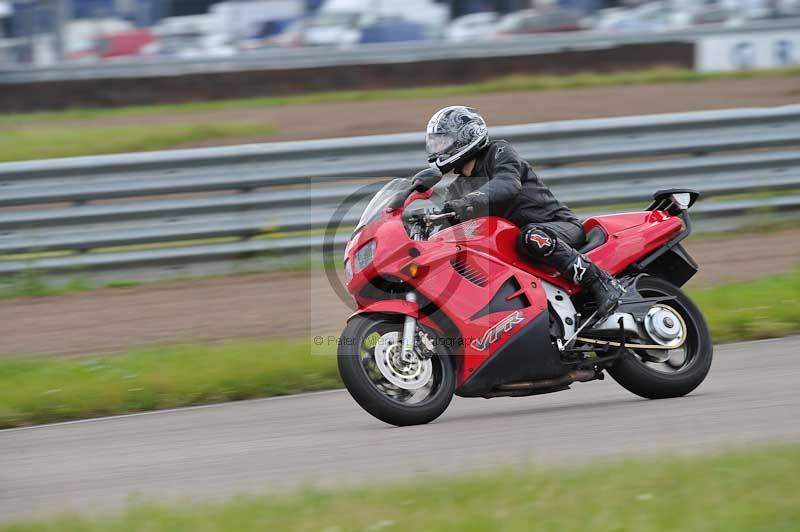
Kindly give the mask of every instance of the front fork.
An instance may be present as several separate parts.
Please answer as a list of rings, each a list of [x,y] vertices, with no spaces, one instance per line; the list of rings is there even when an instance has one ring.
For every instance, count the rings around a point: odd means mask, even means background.
[[[407,362],[411,361],[414,355],[414,351],[417,323],[417,319],[412,316],[406,315],[404,322],[402,344],[402,359]],[[416,304],[417,300],[415,292],[409,290],[405,298],[408,303]]]

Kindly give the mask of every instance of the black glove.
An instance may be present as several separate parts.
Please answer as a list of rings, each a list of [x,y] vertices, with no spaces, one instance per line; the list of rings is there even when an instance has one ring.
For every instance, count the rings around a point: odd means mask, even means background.
[[[455,212],[461,221],[481,216],[485,216],[489,214],[488,202],[488,198],[486,194],[480,191],[474,191],[461,198],[445,202],[444,206],[444,212]]]
[[[442,173],[436,168],[429,168],[416,173],[411,179],[412,185],[416,191],[423,192],[432,188],[442,180]]]
[[[474,214],[474,208],[471,201],[466,198],[460,198],[458,199],[450,200],[444,203],[443,208],[443,213],[452,212],[456,214],[459,220],[463,221],[472,218]]]

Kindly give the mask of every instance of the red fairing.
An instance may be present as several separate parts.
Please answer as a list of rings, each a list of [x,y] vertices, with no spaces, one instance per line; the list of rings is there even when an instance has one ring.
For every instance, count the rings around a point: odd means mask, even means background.
[[[598,226],[602,227],[608,236],[607,242],[586,254],[598,265],[613,274],[620,273],[633,263],[665,245],[671,238],[681,232],[684,228],[682,220],[663,211],[646,211],[593,217],[584,221],[583,225],[585,233]]]
[[[346,286],[358,304],[358,312],[391,312],[419,317],[420,321],[438,331],[447,330],[446,321],[457,329],[461,337],[452,352],[458,356],[458,388],[499,349],[543,312],[547,311],[548,303],[542,280],[557,285],[572,294],[581,289],[548,267],[528,263],[518,256],[515,245],[520,229],[504,219],[493,217],[475,219],[441,231],[426,241],[412,241],[405,231],[399,210],[385,212],[382,218],[368,225],[355,235],[346,248],[345,258],[353,270],[353,277]],[[656,211],[593,217],[584,222],[585,231],[600,225],[608,235],[607,242],[587,254],[597,264],[615,274],[662,246],[683,228],[681,219]],[[376,291],[370,288],[370,280],[378,277],[400,279],[413,287],[420,297],[421,306],[399,299],[376,300]],[[355,253],[374,239],[376,246],[373,260],[361,270],[356,272]]]
[[[381,313],[398,314],[410,316],[414,318],[419,318],[419,305],[408,301],[397,299],[389,299],[372,302],[360,308],[348,317],[348,321],[353,317],[359,314],[368,313]]]

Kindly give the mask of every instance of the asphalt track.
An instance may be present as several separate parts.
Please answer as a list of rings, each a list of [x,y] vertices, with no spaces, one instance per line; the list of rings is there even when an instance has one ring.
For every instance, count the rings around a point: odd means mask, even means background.
[[[611,380],[573,385],[572,391],[530,398],[455,400],[446,414],[432,425],[394,429],[367,416],[343,391],[261,400],[0,431],[0,518],[8,520],[69,510],[98,511],[113,509],[132,495],[161,500],[173,498],[217,498],[235,493],[286,489],[300,485],[333,486],[408,478],[421,473],[482,469],[499,465],[574,463],[613,457],[626,454],[696,453],[755,442],[800,440],[800,337],[718,346],[709,379],[692,395],[680,399],[649,401],[632,396]]]

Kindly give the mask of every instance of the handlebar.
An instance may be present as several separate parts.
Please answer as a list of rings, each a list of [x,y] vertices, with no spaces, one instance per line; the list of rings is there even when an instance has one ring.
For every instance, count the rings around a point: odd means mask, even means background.
[[[456,213],[452,212],[446,213],[437,213],[427,214],[425,217],[426,220],[431,221],[435,221],[443,219],[452,218],[457,217]]]
[[[453,212],[442,212],[434,210],[429,210],[426,212],[419,212],[412,214],[408,221],[411,222],[410,235],[414,240],[427,240],[433,232],[437,221],[445,219],[457,219],[457,214]]]

